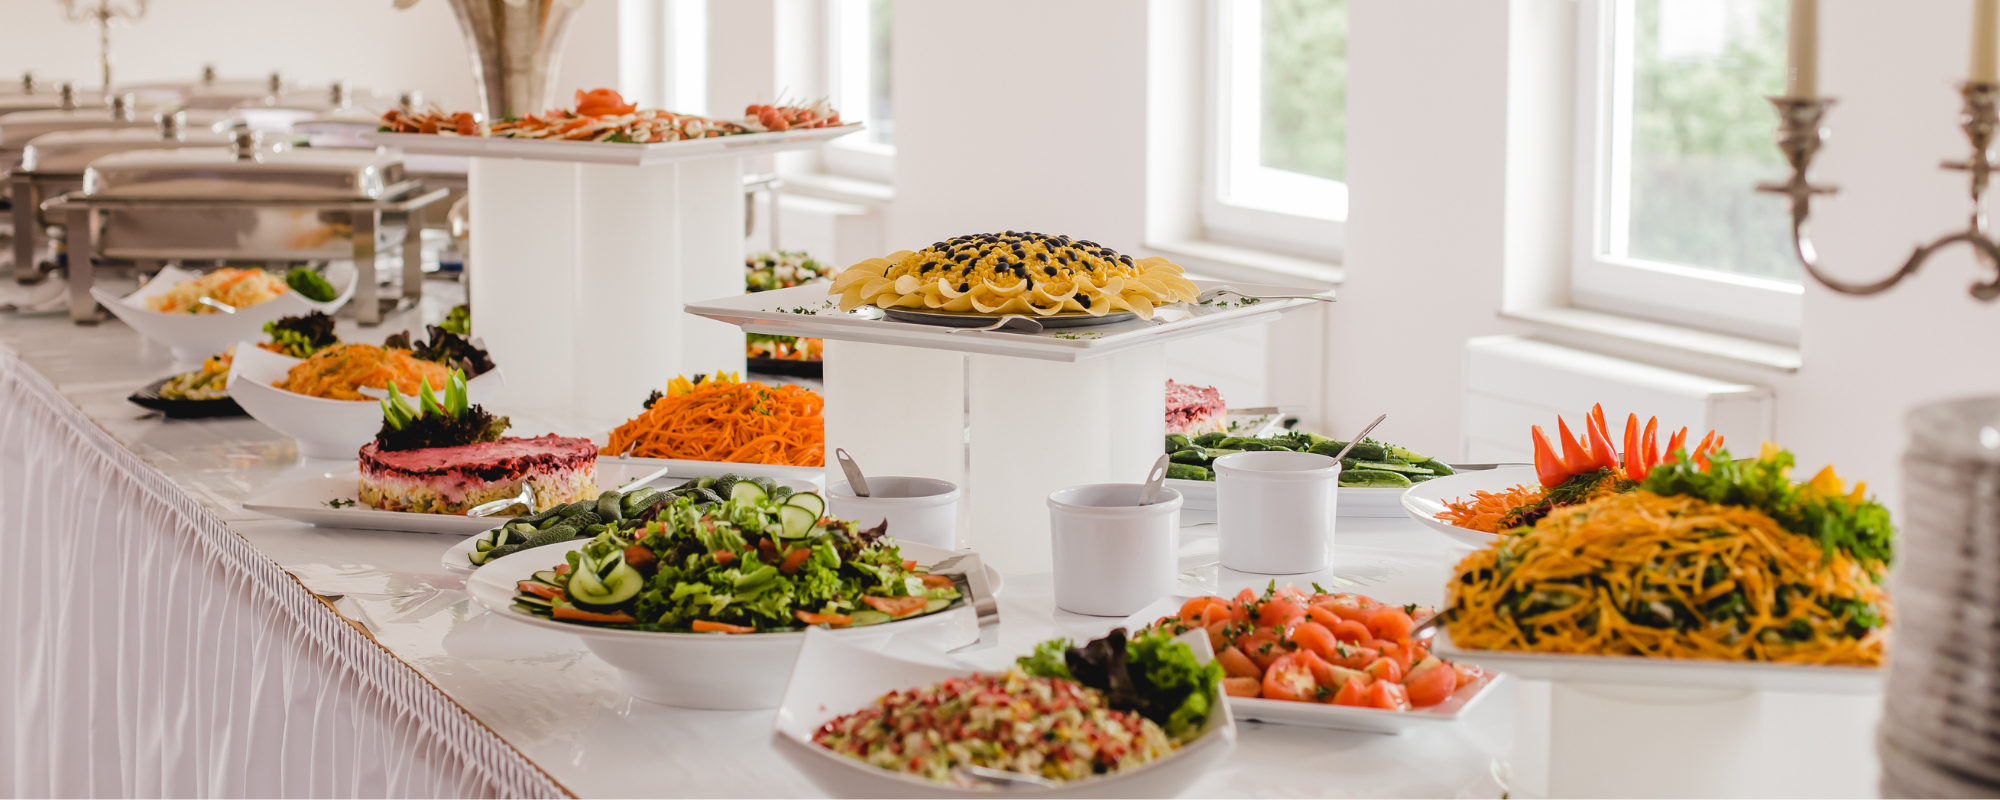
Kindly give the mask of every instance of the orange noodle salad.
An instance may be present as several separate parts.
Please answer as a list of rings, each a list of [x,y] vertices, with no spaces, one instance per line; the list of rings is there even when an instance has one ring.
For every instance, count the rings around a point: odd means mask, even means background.
[[[641,414],[612,431],[602,454],[611,455],[799,466],[824,466],[823,400],[818,394],[794,385],[771,388],[760,382],[739,382],[735,375],[720,375],[710,378],[674,378],[665,394],[654,393]]]
[[[1560,416],[1558,422],[1562,451],[1559,456],[1540,426],[1531,426],[1539,489],[1520,485],[1499,493],[1475,491],[1471,499],[1446,503],[1447,509],[1434,517],[1454,526],[1493,534],[1534,523],[1556,508],[1575,505],[1635,488],[1670,453],[1680,452],[1687,436],[1686,427],[1669,438],[1664,454],[1657,441],[1657,417],[1648,420],[1642,431],[1635,414],[1629,414],[1625,425],[1623,452],[1613,446],[1600,403],[1586,417],[1586,438],[1580,442]],[[1712,431],[1686,455],[1696,464],[1706,465],[1708,453],[1722,446],[1723,439]]]
[[[1881,664],[1892,611],[1885,580],[1894,535],[1886,509],[1865,497],[1864,483],[1848,492],[1830,466],[1804,485],[1789,480],[1792,455],[1768,443],[1758,458],[1732,462],[1724,450],[1702,465],[1679,457],[1659,465],[1632,491],[1604,495],[1543,518],[1529,528],[1516,529],[1458,563],[1447,591],[1447,628],[1456,646],[1473,649],[1870,666]]]
[[[361,393],[360,388],[386,389],[393,380],[400,393],[414,395],[419,392],[420,383],[427,383],[436,391],[443,391],[449,380],[449,371],[444,365],[414,357],[409,350],[355,343],[336,345],[321,350],[289,370],[285,379],[274,383],[277,388],[301,394],[336,400],[377,402],[378,398]]]

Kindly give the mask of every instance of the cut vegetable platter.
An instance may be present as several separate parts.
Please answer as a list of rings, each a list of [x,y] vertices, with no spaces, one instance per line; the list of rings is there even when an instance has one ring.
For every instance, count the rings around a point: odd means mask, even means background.
[[[693,159],[745,156],[817,147],[831,140],[864,130],[864,124],[855,123],[836,127],[731,135],[671,142],[643,143],[603,142],[376,132],[369,135],[376,144],[400,149],[407,154],[415,154],[643,166]]]

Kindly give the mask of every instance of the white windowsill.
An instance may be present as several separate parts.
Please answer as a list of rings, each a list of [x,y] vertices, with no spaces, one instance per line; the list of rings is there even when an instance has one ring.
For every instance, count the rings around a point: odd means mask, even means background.
[[[816,172],[804,173],[788,173],[781,175],[785,185],[779,190],[784,193],[879,208],[890,205],[895,199],[895,188],[890,184]]]
[[[1344,269],[1338,264],[1212,241],[1191,239],[1148,239],[1145,248],[1168,257],[1193,273],[1223,279],[1320,289],[1331,288],[1344,282]]]
[[[1570,307],[1536,307],[1504,310],[1500,316],[1566,332],[1610,338],[1789,373],[1796,373],[1803,363],[1798,347],[1607,313]]]

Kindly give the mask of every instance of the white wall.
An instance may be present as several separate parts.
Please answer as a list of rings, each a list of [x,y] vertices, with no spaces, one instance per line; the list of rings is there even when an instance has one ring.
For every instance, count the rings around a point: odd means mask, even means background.
[[[263,78],[276,68],[291,78],[315,84],[344,79],[357,86],[383,89],[391,102],[399,91],[420,88],[428,99],[451,108],[471,108],[476,101],[471,70],[457,25],[446,0],[424,0],[406,11],[396,11],[389,0],[155,0],[145,20],[113,31],[114,79],[117,83],[194,80],[205,63],[214,63],[225,78]],[[65,24],[55,0],[11,0],[0,4],[0,78],[11,82],[26,68],[47,80],[74,79],[88,89],[99,83],[97,33],[93,26]],[[616,2],[594,0],[577,12],[557,80],[563,90],[617,85]]]

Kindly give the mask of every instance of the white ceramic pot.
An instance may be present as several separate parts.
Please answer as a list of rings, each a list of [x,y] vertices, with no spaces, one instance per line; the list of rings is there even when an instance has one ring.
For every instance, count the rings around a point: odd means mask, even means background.
[[[92,288],[92,296],[121,320],[144,336],[171,348],[177,364],[197,364],[238,341],[260,338],[265,324],[286,316],[299,316],[315,310],[331,315],[344,305],[354,293],[357,272],[346,262],[336,262],[328,266],[325,278],[341,290],[333,301],[315,302],[289,290],[265,302],[239,309],[233,314],[185,314],[156,312],[146,305],[147,298],[164,293],[180,282],[200,278],[201,273],[170,267],[162,269],[155,278],[137,291],[124,297],[112,296],[101,287]]]
[[[856,496],[848,482],[835,483],[827,489],[829,515],[835,518],[859,521],[862,530],[870,529],[886,520],[889,524],[887,534],[902,542],[913,542],[950,550],[956,548],[957,506],[960,492],[957,486],[947,481],[922,477],[870,476],[866,481],[872,494],[867,497]]]
[[[296,441],[301,458],[355,461],[360,448],[375,437],[382,425],[380,402],[333,400],[286,391],[273,386],[302,360],[267,351],[248,341],[238,342],[227,385],[230,397],[252,417]],[[504,389],[504,379],[498,367],[467,381],[468,400],[475,404],[491,402]]]
[[[466,589],[487,611],[506,619],[578,637],[598,657],[617,669],[622,686],[637,698],[674,707],[727,710],[769,709],[778,706],[785,692],[787,681],[807,631],[744,634],[666,633],[600,628],[536,617],[511,610],[519,581],[564,562],[565,554],[586,545],[589,538],[517,552],[483,566],[466,580]],[[928,630],[970,610],[961,608],[873,626],[827,631],[833,636],[862,648],[878,648],[896,634]],[[947,555],[942,551],[921,552],[919,547],[905,556],[932,563]]]
[[[1230,570],[1265,574],[1300,574],[1320,571],[1331,565],[1340,463],[1329,456],[1302,452],[1264,451],[1229,454],[1216,459],[1218,539],[1221,564]]]
[[[1179,518],[1183,500],[1178,491],[1162,488],[1154,504],[1138,506],[1142,484],[1093,484],[1061,489],[1048,495],[1056,606],[1073,613],[1101,616],[1126,616],[1173,592],[1178,571]]]

